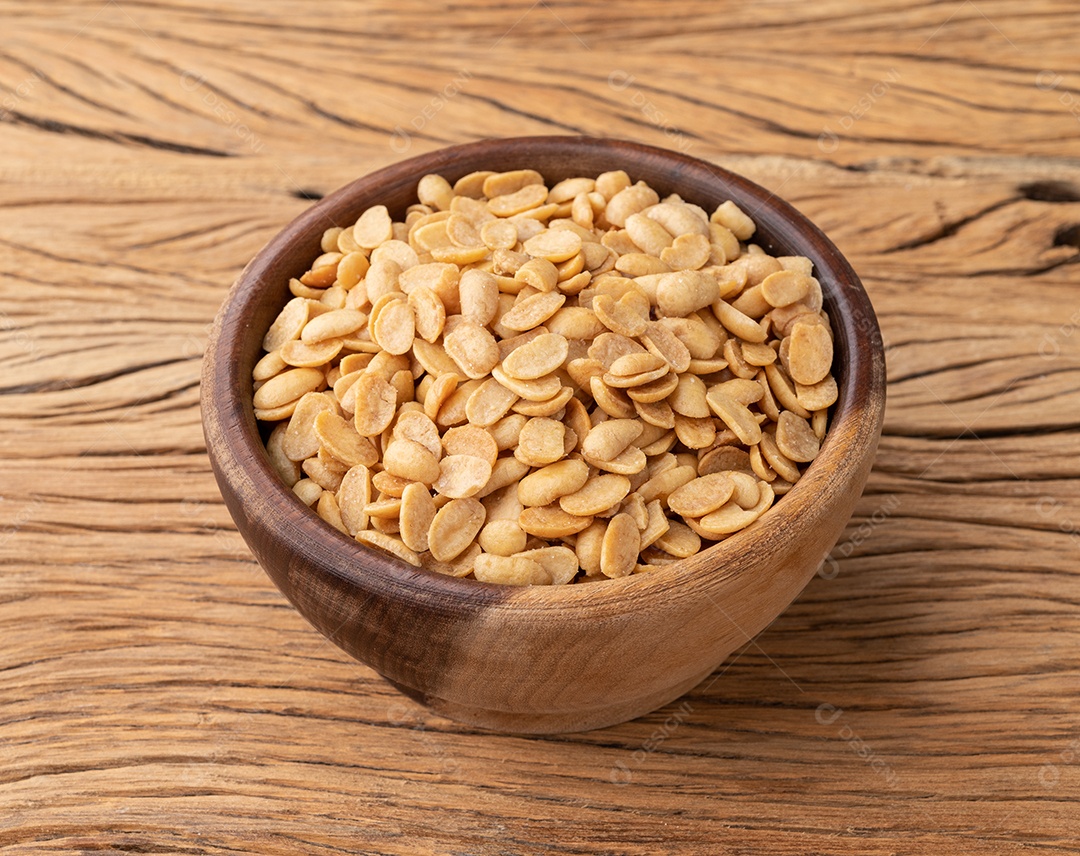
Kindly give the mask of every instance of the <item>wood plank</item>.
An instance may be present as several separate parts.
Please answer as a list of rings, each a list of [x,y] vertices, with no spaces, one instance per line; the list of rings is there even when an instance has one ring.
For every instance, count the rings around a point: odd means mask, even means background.
[[[1067,2],[716,4],[481,2],[435,10],[426,2],[318,4],[128,0],[42,3],[0,1],[0,536],[0,852],[387,853],[860,853],[1073,853],[1080,838],[1080,707],[1080,552],[1080,291],[1080,79],[1075,8]],[[491,136],[554,133],[608,134],[680,149],[740,172],[794,203],[827,232],[860,272],[879,314],[888,351],[889,405],[875,472],[852,520],[822,572],[785,614],[688,696],[641,720],[590,734],[529,738],[483,734],[429,714],[319,637],[271,586],[232,527],[207,466],[198,412],[199,365],[209,324],[229,284],[259,247],[315,198],[370,170],[445,144]]]

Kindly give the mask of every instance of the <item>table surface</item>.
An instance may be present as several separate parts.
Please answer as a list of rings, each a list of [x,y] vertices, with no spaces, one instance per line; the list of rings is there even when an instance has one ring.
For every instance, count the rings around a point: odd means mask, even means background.
[[[1080,247],[1080,22],[1067,0],[920,3],[477,2],[438,9],[424,2],[35,2],[0,0],[0,522],[0,852],[367,853],[1076,853],[1080,843]],[[402,156],[488,135],[601,134],[674,147],[737,171],[788,199],[828,232],[860,273],[879,313],[888,350],[889,404],[878,460],[864,496],[830,563],[786,613],[687,697],[641,720],[590,733],[534,738],[486,734],[431,715],[322,639],[275,590],[236,534],[210,474],[199,422],[199,369],[209,324],[230,283],[259,246],[321,194]]]

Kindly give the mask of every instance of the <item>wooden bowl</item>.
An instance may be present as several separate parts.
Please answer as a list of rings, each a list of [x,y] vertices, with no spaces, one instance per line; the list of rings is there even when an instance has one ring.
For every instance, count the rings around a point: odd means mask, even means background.
[[[558,136],[489,140],[452,147],[409,159],[352,182],[311,207],[265,246],[239,276],[219,312],[204,363],[202,390],[203,423],[211,463],[226,505],[248,545],[281,591],[320,632],[413,698],[444,715],[474,725],[507,732],[544,733],[595,729],[643,715],[679,697],[712,673],[733,650],[745,644],[777,617],[806,585],[843,530],[869,474],[881,428],[885,396],[884,356],[874,311],[855,273],[831,242],[795,209],[759,186],[711,164],[670,151],[622,141]],[[659,571],[584,585],[518,588],[447,577],[418,569],[361,545],[329,526],[297,499],[272,471],[253,413],[251,373],[266,329],[289,297],[288,280],[301,275],[319,253],[320,237],[327,226],[352,223],[366,207],[382,203],[400,218],[424,173],[440,173],[452,181],[477,169],[505,170],[528,167],[537,169],[551,182],[620,168],[664,195],[673,192],[710,210],[730,198],[756,219],[756,241],[773,255],[805,255],[813,261],[835,332],[835,365],[840,393],[822,449],[801,480],[754,525],[701,553]]]

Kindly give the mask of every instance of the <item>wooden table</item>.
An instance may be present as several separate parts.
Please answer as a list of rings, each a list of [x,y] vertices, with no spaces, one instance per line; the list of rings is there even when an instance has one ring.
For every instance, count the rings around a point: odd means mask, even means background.
[[[1080,27],[1071,2],[820,3],[478,2],[438,11],[425,2],[0,2],[0,357],[0,852],[342,853],[1075,853],[1080,845],[1080,288]],[[229,284],[258,247],[320,194],[402,156],[477,137],[564,132],[625,137],[681,149],[742,173],[790,200],[828,232],[860,272],[878,309],[889,350],[889,407],[877,465],[856,516],[823,572],[778,621],[680,702],[622,727],[556,738],[493,737],[428,714],[318,636],[271,586],[233,529],[210,474],[199,423],[198,372],[209,323]]]

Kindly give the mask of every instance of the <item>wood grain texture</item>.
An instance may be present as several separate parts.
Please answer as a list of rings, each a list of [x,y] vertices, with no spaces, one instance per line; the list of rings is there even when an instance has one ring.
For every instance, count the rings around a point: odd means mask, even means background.
[[[1062,0],[886,3],[488,3],[434,9],[427,3],[164,2],[0,2],[0,457],[0,852],[517,853],[1074,853],[1080,840],[1080,577],[1080,273],[1080,73],[1075,6]],[[233,529],[210,474],[199,424],[197,379],[209,323],[229,284],[263,243],[318,196],[403,156],[478,137],[547,133],[604,134],[682,149],[743,174],[792,202],[827,232],[860,273],[881,318],[891,379],[884,434],[868,489],[827,570],[782,617],[697,690],[652,716],[613,729],[563,738],[494,737],[430,715],[319,637],[273,588]]]

